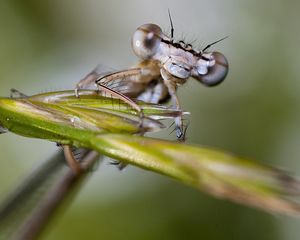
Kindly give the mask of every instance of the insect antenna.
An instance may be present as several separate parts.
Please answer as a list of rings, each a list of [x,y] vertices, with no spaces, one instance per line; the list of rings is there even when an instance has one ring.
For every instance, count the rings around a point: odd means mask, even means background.
[[[172,20],[169,8],[168,10],[169,20],[170,21],[171,29],[171,42],[173,42],[174,34],[174,29]]]
[[[209,44],[205,47],[204,48],[202,51],[202,52],[206,52],[204,51],[210,48],[210,47],[224,40],[230,36],[225,36],[227,37],[224,37],[214,42]]]

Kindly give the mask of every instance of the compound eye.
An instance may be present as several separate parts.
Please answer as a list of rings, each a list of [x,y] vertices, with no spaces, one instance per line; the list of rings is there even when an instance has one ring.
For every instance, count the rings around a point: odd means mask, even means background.
[[[132,42],[132,47],[134,51],[137,56],[143,59],[148,59],[155,55],[159,47],[161,40],[162,36],[162,32],[161,28],[157,25],[153,24],[144,24],[137,29],[133,35]]]
[[[206,53],[202,55],[204,56],[198,61],[197,71],[197,75],[196,78],[205,85],[208,86],[213,86],[217,85],[223,81],[227,75],[228,71],[228,62],[224,55],[218,52],[214,52],[210,53]]]

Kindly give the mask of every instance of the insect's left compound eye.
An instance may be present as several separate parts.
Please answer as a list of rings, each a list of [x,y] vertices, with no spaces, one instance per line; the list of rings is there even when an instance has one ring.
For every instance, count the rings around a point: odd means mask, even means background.
[[[198,66],[197,64],[196,72],[197,72],[195,77],[206,86],[213,86],[217,85],[223,81],[227,75],[228,71],[228,62],[224,55],[218,52],[214,52],[210,53],[204,53],[202,58],[198,61]]]
[[[161,41],[162,36],[162,32],[161,28],[157,25],[153,24],[145,24],[141,26],[135,31],[135,32],[132,39],[132,47],[134,51],[137,56],[143,59],[148,59],[152,57],[156,53]]]

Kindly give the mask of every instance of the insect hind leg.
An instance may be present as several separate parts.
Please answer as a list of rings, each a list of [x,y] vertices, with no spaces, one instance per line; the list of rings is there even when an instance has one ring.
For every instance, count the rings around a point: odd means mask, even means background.
[[[81,174],[83,169],[82,169],[80,164],[75,158],[72,149],[69,145],[62,145],[66,161],[67,162],[69,166],[72,170],[75,175],[79,175]]]
[[[101,90],[105,92],[110,94],[114,97],[123,101],[126,103],[138,112],[140,119],[139,127],[141,135],[142,133],[143,135],[143,122],[144,116],[143,109],[135,102],[130,98],[123,94],[110,88],[106,86],[101,84],[98,81],[97,85],[100,91]]]

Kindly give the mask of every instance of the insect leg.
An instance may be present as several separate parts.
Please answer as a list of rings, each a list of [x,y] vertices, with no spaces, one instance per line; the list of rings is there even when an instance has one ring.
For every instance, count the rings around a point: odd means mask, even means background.
[[[129,105],[137,111],[143,116],[142,109],[139,105],[135,103],[132,99],[123,94],[108,87],[99,83],[97,83],[98,88],[102,90],[107,93],[111,94],[113,96],[123,101]]]
[[[133,69],[129,69],[116,72],[112,73],[109,74],[97,79],[95,82],[97,86],[100,90],[102,90],[123,101],[129,105],[139,113],[141,121],[140,124],[141,131],[143,128],[143,118],[144,116],[142,108],[135,102],[130,98],[124,94],[111,88],[107,86],[106,87],[107,83],[111,82],[117,79],[128,78],[132,77],[132,81],[134,81],[134,79],[133,78],[138,76],[143,73],[141,68],[131,68]]]
[[[176,79],[174,79],[174,77],[162,68],[161,71],[161,75],[164,81],[164,83],[167,87],[172,100],[173,108],[176,109],[180,110],[180,105],[178,97],[176,92],[177,88],[176,83]],[[181,139],[183,137],[184,133],[182,120],[182,116],[179,116],[175,118],[176,131],[176,135],[178,139]]]
[[[71,168],[75,175],[79,175],[82,171],[80,164],[78,163],[74,157],[74,155],[72,151],[72,148],[68,145],[63,145],[62,147],[64,152],[65,158],[70,168]]]
[[[143,69],[141,68],[129,68],[131,69],[127,69],[110,73],[103,76],[97,79],[96,80],[95,82],[96,84],[101,83],[105,83],[105,85],[110,82],[119,79],[127,79],[132,78],[128,81],[134,82],[135,80],[134,78],[139,76],[143,74]]]

